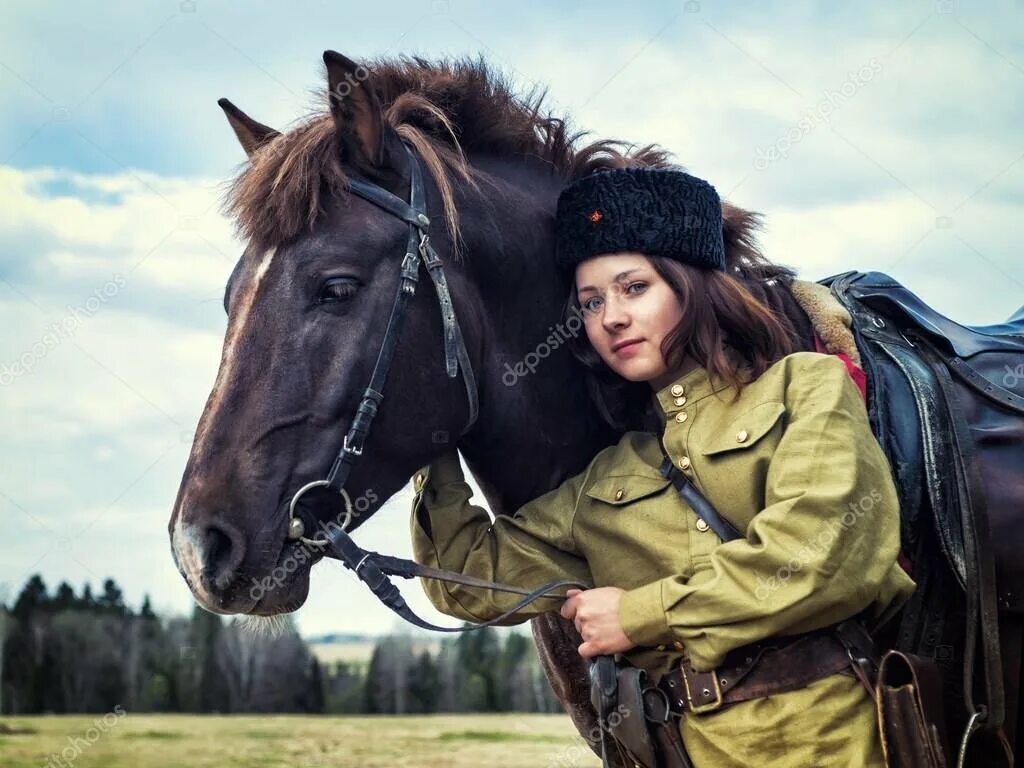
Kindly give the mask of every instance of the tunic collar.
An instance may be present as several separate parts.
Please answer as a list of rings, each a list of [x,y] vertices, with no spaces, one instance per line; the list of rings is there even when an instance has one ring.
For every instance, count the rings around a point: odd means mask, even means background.
[[[652,393],[653,402],[663,417],[673,416],[677,412],[699,400],[729,387],[729,383],[717,376],[712,375],[704,366],[699,366],[678,377],[670,384]],[[741,370],[749,374],[749,367],[744,365]],[[727,352],[733,360],[737,359],[731,351]],[[741,376],[745,379],[750,376]]]

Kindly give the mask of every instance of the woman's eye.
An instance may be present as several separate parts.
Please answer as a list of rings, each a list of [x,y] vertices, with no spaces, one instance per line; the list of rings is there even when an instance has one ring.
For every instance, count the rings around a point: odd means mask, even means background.
[[[599,307],[599,302],[602,300],[598,297],[593,297],[583,302],[582,306],[585,311],[591,312],[595,312]]]
[[[347,301],[354,296],[359,287],[358,281],[352,278],[339,277],[328,279],[321,288],[317,303],[335,303]]]
[[[630,284],[627,288],[627,292],[639,293],[648,286],[643,282],[635,282]],[[633,288],[639,286],[640,290],[636,291],[632,291]]]

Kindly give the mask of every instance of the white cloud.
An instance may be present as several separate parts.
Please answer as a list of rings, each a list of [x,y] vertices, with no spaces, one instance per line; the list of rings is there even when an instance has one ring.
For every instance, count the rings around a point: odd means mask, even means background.
[[[0,235],[7,248],[6,260],[18,259],[20,269],[42,276],[30,289],[33,294],[61,293],[71,300],[90,293],[117,272],[131,282],[134,292],[167,289],[203,297],[222,284],[241,250],[233,237],[231,225],[218,214],[219,192],[212,180],[163,179],[152,174],[87,175],[50,168],[24,170],[0,167]],[[67,192],[54,195],[46,187],[56,181],[77,192],[78,197]],[[93,199],[91,193],[98,190],[114,194],[113,199]]]

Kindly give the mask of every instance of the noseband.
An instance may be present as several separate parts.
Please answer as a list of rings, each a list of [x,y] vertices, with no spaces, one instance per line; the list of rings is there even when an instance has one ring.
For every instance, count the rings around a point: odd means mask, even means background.
[[[373,372],[339,452],[326,478],[308,483],[295,493],[289,505],[288,537],[316,547],[327,547],[329,540],[306,538],[304,522],[295,514],[298,501],[306,493],[320,486],[339,493],[345,501],[346,511],[342,528],[347,530],[352,518],[352,502],[344,487],[356,457],[360,456],[373,419],[383,399],[383,392],[404,320],[407,302],[415,292],[422,260],[435,286],[443,322],[446,369],[449,378],[456,377],[461,366],[469,405],[469,419],[462,433],[468,432],[477,420],[479,408],[476,380],[454,308],[441,260],[430,243],[428,231],[430,221],[425,212],[425,194],[420,164],[408,144],[404,142],[410,177],[410,199],[407,203],[379,185],[359,178],[349,178],[348,185],[352,192],[406,222],[409,230],[405,256],[402,263],[399,286]]]

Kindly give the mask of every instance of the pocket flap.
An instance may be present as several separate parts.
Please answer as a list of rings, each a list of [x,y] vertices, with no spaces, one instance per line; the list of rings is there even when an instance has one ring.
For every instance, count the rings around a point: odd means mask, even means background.
[[[670,483],[669,479],[661,476],[635,475],[622,475],[620,476],[609,476],[595,482],[586,492],[589,497],[614,505],[623,505],[655,493],[666,487]]]
[[[707,445],[701,451],[703,455],[712,455],[732,450],[740,450],[748,448],[769,432],[786,410],[785,405],[777,400],[758,404],[735,419],[724,430],[707,441]]]

